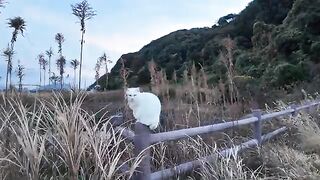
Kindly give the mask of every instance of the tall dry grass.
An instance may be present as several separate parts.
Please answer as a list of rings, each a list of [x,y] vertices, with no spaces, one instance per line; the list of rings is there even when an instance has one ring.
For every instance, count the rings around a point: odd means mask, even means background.
[[[11,133],[10,152],[7,156],[1,145],[1,164],[0,168],[2,179],[22,178],[27,179],[117,179],[130,177],[139,163],[139,158],[134,159],[132,151],[132,144],[128,143],[120,136],[121,132],[115,130],[107,123],[101,123],[109,119],[96,119],[94,114],[90,114],[80,108],[84,100],[84,95],[71,96],[69,100],[64,100],[61,95],[57,94],[47,100],[36,99],[32,106],[26,106],[17,98],[6,99],[5,103],[1,105],[1,133],[8,126]],[[231,154],[224,158],[217,158],[215,162],[202,160],[203,167],[187,177],[183,176],[176,177],[182,179],[268,179],[272,178],[297,179],[303,178],[308,179],[317,178],[319,174],[319,160],[317,146],[309,146],[316,145],[317,140],[307,140],[306,138],[312,139],[318,136],[319,128],[317,118],[301,112],[298,116],[282,120],[287,123],[291,122],[293,127],[298,129],[298,136],[304,144],[297,148],[271,143],[262,147],[260,155],[264,161],[257,169],[251,169],[244,161],[245,157],[241,154]],[[171,167],[178,164],[212,154],[217,153],[219,147],[216,143],[197,137],[176,142],[162,143],[152,146],[154,171]],[[288,104],[278,103],[278,109],[283,109]],[[5,143],[5,137],[1,136],[1,143]],[[129,165],[125,172],[120,170]]]
[[[186,159],[193,158],[202,160],[203,167],[197,171],[189,179],[257,179],[306,179],[315,180],[320,178],[320,145],[319,147],[320,140],[319,136],[320,132],[319,109],[311,109],[300,112],[295,116],[273,120],[276,125],[280,124],[289,126],[289,132],[273,141],[271,141],[257,149],[252,149],[247,152],[239,153],[232,153],[225,157],[213,157],[210,162],[200,158],[206,156],[213,154],[218,153],[217,143],[209,143],[201,138],[195,138],[177,142],[177,147],[183,147],[178,151],[185,156],[178,156]],[[276,109],[283,110],[289,106],[285,102],[280,101],[275,103]],[[272,123],[263,128],[276,128]],[[235,146],[231,143],[229,147]],[[237,144],[235,140],[234,144]]]
[[[125,140],[121,135],[122,132],[115,130],[109,123],[109,119],[96,119],[94,114],[90,114],[81,108],[85,96],[82,94],[77,95],[71,94],[68,102],[59,94],[55,94],[48,100],[36,99],[33,105],[29,106],[24,105],[19,98],[9,98],[5,99],[5,103],[0,105],[1,112],[0,117],[1,126],[0,130],[8,129],[10,133],[9,145],[7,150],[3,145],[6,141],[8,137],[1,135],[0,140],[1,145],[0,152],[0,173],[3,179],[67,179],[75,180],[82,179],[119,179],[131,177],[141,157],[134,158],[129,154],[132,150],[132,146],[123,146]],[[126,165],[130,165],[128,169],[121,170]]]
[[[133,145],[120,136],[122,132],[113,128],[110,124],[107,114],[110,106],[91,112],[82,108],[85,103],[96,103],[92,99],[103,96],[114,95],[122,96],[121,93],[113,92],[102,94],[93,94],[86,96],[82,94],[66,96],[57,94],[44,98],[35,98],[32,103],[24,103],[20,98],[8,98],[2,97],[2,103],[0,107],[0,179],[127,179],[132,176],[142,157],[133,157]],[[188,175],[177,176],[176,179],[288,179],[313,179],[319,176],[319,129],[318,112],[310,114],[304,112],[295,117],[276,120],[275,124],[267,123],[263,130],[269,130],[281,124],[290,126],[293,133],[279,138],[288,139],[285,143],[271,142],[256,151],[255,155],[249,154],[235,153],[223,158],[216,157],[214,162],[204,161],[201,157],[217,153],[219,148],[223,147],[223,142],[231,147],[238,143],[238,139],[247,139],[251,132],[248,127],[234,131],[242,131],[233,135],[237,136],[230,142],[230,131],[227,131],[228,135],[218,133],[208,136],[185,139],[174,142],[159,143],[151,147],[153,171],[169,168],[182,163],[196,159],[201,159],[204,167]],[[154,84],[158,86],[163,96],[169,96],[165,110],[169,115],[167,119],[168,130],[172,130],[197,126],[205,124],[205,120],[221,115],[220,110],[233,119],[239,115],[232,115],[240,109],[235,102],[232,106],[223,104],[221,91],[216,90],[203,83],[198,82],[206,78],[203,70],[190,69],[185,76],[186,82],[172,86],[168,81],[164,72],[157,71],[160,84]],[[280,111],[289,105],[285,103],[279,102],[274,104]],[[168,92],[166,88],[172,88],[176,89],[175,96]],[[257,158],[263,160],[256,165],[249,164]],[[114,105],[117,99],[111,98],[105,99]],[[201,96],[205,89],[209,90],[208,94]],[[211,119],[210,124],[216,123],[216,119]],[[3,146],[9,138],[9,146]],[[9,137],[4,133],[9,130]],[[213,93],[220,94],[214,97]],[[222,109],[221,106],[231,109]]]

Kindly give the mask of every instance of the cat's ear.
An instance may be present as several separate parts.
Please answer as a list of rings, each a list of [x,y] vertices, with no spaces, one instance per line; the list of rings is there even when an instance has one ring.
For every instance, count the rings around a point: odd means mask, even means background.
[[[136,88],[134,87],[130,87],[132,88],[126,88],[126,91],[124,92],[131,93],[136,91]]]
[[[132,88],[134,92],[141,92],[140,89],[140,87],[135,87],[137,88]]]

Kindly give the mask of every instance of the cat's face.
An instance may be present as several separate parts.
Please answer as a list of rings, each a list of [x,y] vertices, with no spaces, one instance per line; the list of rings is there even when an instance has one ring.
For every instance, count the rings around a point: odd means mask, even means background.
[[[133,102],[135,98],[140,92],[140,88],[128,88],[126,91],[126,98],[128,101],[129,102]]]

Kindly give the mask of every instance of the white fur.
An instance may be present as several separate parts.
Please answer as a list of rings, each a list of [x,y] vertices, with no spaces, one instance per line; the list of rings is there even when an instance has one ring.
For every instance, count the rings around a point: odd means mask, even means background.
[[[151,93],[147,92],[140,92],[140,88],[128,88],[126,92],[126,98],[128,102],[130,109],[132,109],[134,117],[136,118],[137,122],[139,122],[145,125],[149,126],[150,129],[153,130],[157,128],[159,124],[160,115],[161,109],[161,104],[159,98],[155,95]]]

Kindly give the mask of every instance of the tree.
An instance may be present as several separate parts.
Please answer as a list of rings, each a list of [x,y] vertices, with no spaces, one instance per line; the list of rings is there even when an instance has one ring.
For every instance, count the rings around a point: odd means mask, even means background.
[[[2,56],[6,57],[7,64],[6,77],[6,94],[7,96],[8,86],[8,82],[9,72],[11,68],[12,70],[12,62],[11,64],[12,57],[14,53],[14,52],[10,47],[8,43],[8,47],[3,51]]]
[[[4,0],[0,0],[0,7],[4,7]]]
[[[51,72],[51,58],[53,54],[53,51],[51,47],[50,48],[49,50],[46,50],[46,54],[48,57],[49,72],[48,73],[49,77],[50,78]],[[50,79],[49,78],[49,85],[50,85]]]
[[[64,82],[63,81],[64,69],[66,62],[66,60],[64,56],[59,56],[61,57],[57,60],[57,64],[56,62],[59,71],[60,77],[60,90],[62,90],[62,86]]]
[[[112,63],[112,61],[107,58],[106,53],[102,53],[104,54],[100,57],[99,56],[99,60],[101,64],[104,63],[105,63],[106,74],[105,85],[105,90],[107,90],[108,86],[109,72],[108,63]]]
[[[229,14],[225,16],[224,16],[220,18],[219,17],[218,24],[219,26],[223,26],[227,24],[231,21],[235,19],[237,16],[236,14]]]
[[[76,69],[77,69],[79,65],[79,61],[76,59],[72,60],[71,60],[70,64],[74,71],[74,89],[76,89]]]
[[[80,55],[80,60],[79,77],[79,91],[81,88],[81,84],[82,60],[84,39],[85,29],[86,31],[85,22],[86,21],[92,19],[96,14],[96,13],[86,0],[83,0],[83,1],[74,5],[71,5],[72,10],[72,14],[76,16],[79,19],[80,23],[81,39],[80,46],[81,44]]]
[[[58,52],[60,55],[58,56],[60,56],[57,60],[56,65],[57,65],[60,76],[60,90],[62,90],[63,80],[64,68],[66,63],[66,59],[65,58],[62,54],[62,44],[65,40],[63,34],[61,33],[57,33],[55,37],[55,39],[58,44]]]
[[[42,84],[42,72],[41,74],[43,67],[42,69],[45,60],[44,56],[41,52],[41,54],[39,54],[37,58],[38,58],[39,67],[40,77],[39,75],[39,80],[40,82],[39,81],[40,85],[39,83],[40,87]]]
[[[5,1],[4,0],[0,0],[0,8],[3,8],[4,6]],[[1,12],[0,11],[0,13],[1,13]]]
[[[60,77],[55,75],[55,74],[56,73],[52,72],[53,75],[49,77],[49,80],[54,82],[55,88],[57,83],[58,82],[60,81]]]
[[[20,17],[10,18],[8,24],[10,28],[13,28],[12,36],[11,41],[11,50],[14,51],[14,43],[16,42],[19,32],[20,32],[23,37],[23,33],[26,27],[26,24],[23,18]],[[11,59],[7,62],[10,62],[9,71],[9,83],[11,87],[11,81],[12,63],[12,59]],[[12,56],[9,57],[12,58]]]
[[[59,52],[61,57],[62,55],[62,44],[65,40],[63,34],[62,33],[58,33],[55,35],[55,39],[58,44],[58,54]]]
[[[96,75],[95,76],[96,81],[96,85],[99,86],[99,82],[100,72],[99,74],[101,66],[101,61],[99,60],[97,60],[95,68]]]
[[[230,99],[230,103],[233,104],[237,99],[237,91],[236,87],[234,83],[235,70],[234,69],[233,58],[235,46],[236,46],[234,41],[229,37],[222,39],[222,44],[224,48],[220,53],[219,60],[224,64],[227,69],[227,73],[229,89]]]
[[[48,62],[44,57],[42,65],[43,73],[44,79],[43,77],[44,81],[44,83],[43,81],[45,87],[46,82],[46,67],[48,66]]]
[[[19,91],[21,95],[22,89],[22,80],[25,75],[24,72],[24,68],[25,70],[24,66],[20,64],[20,61],[18,61],[18,67],[16,71],[17,75],[19,79]]]

